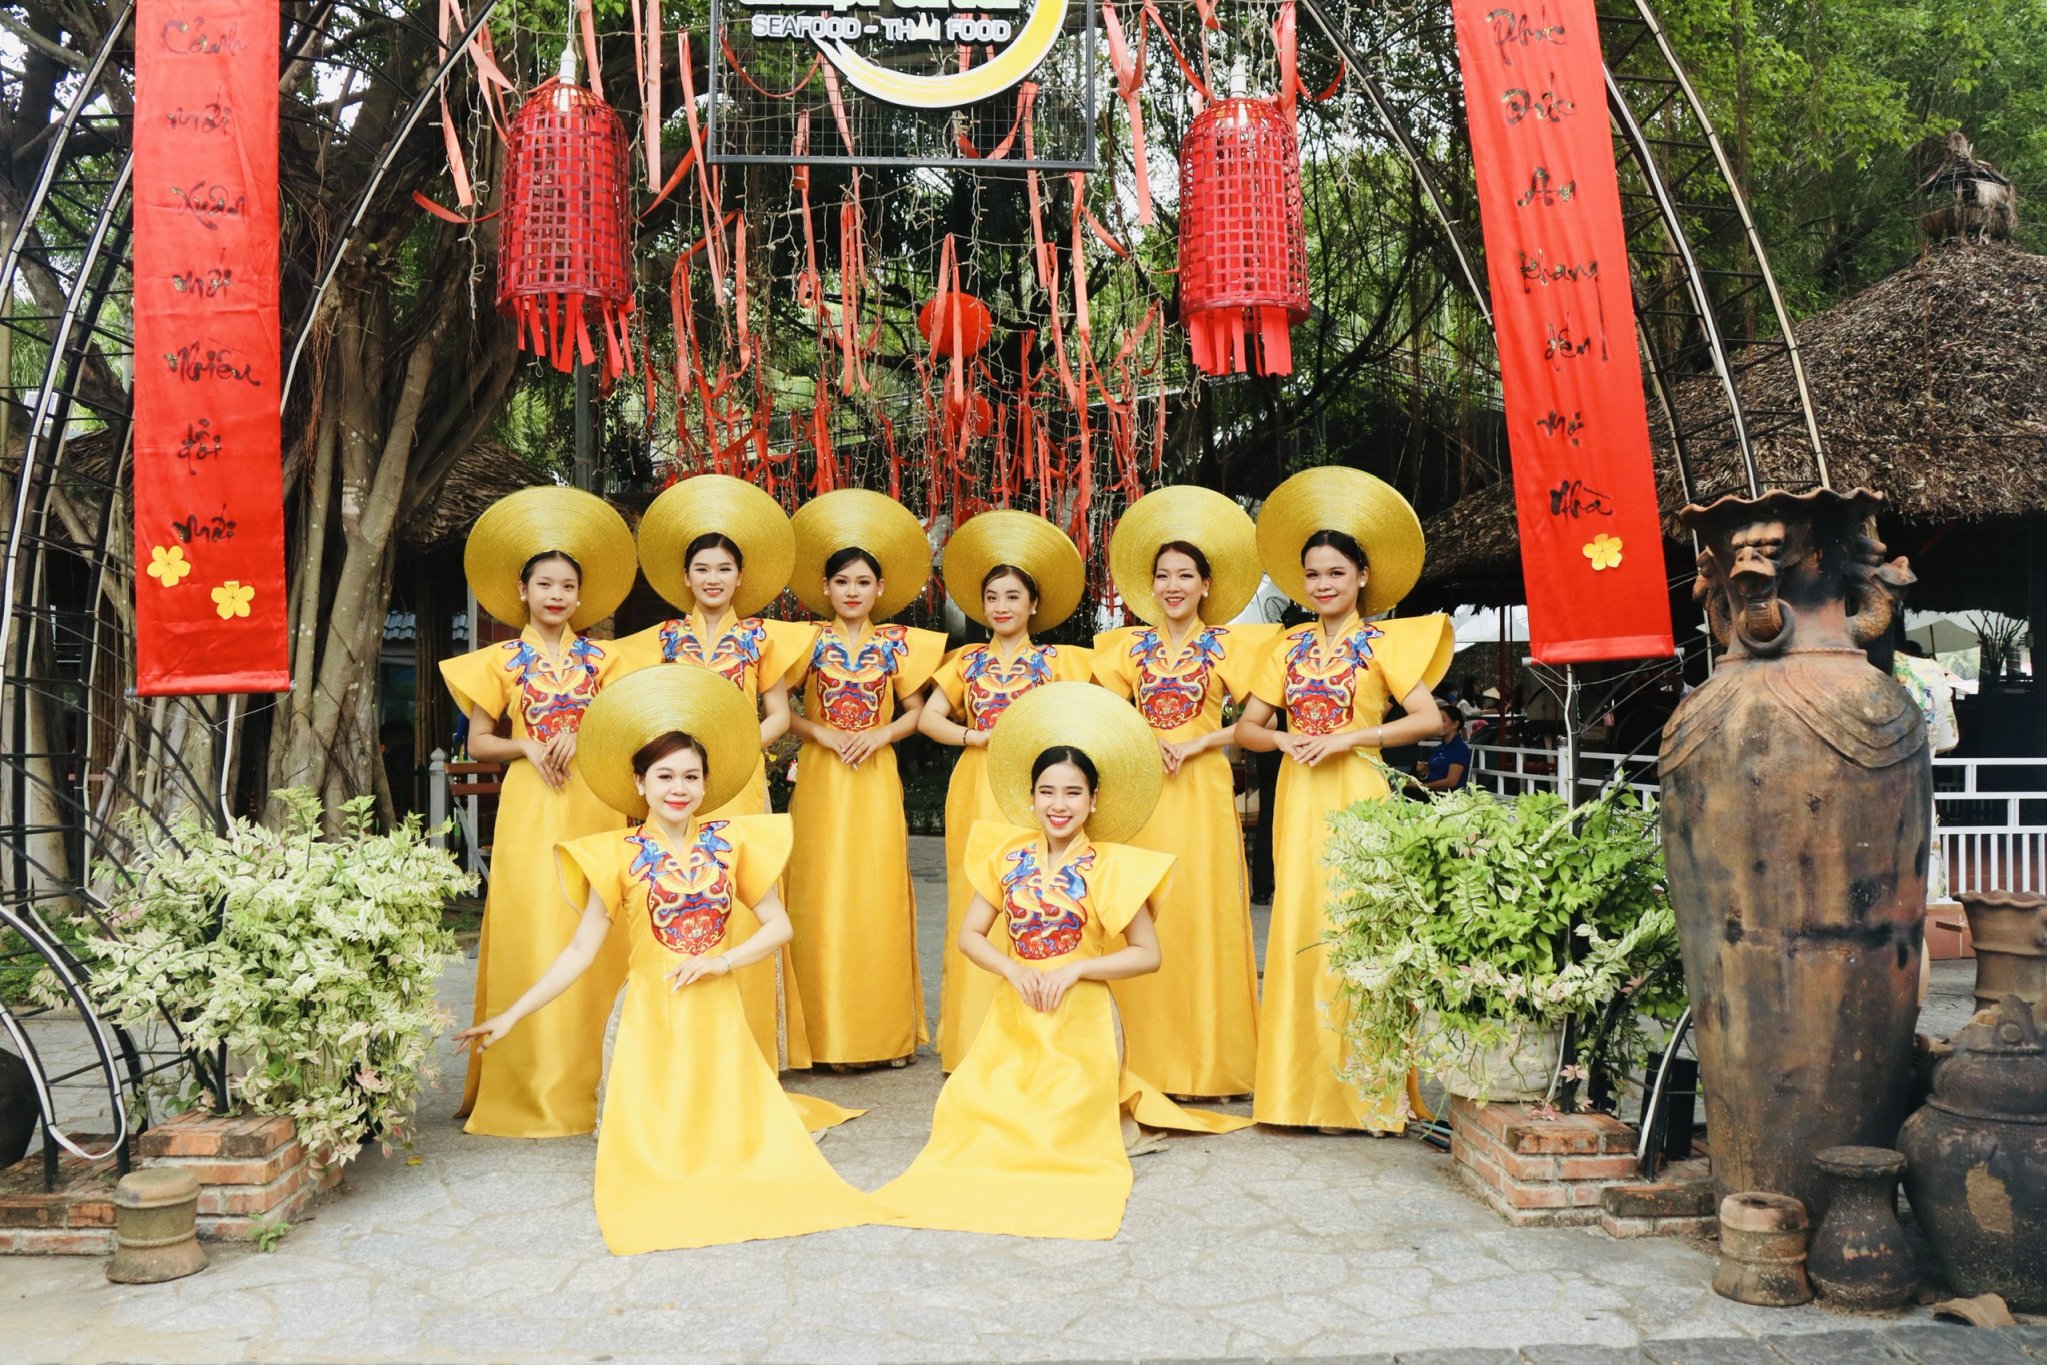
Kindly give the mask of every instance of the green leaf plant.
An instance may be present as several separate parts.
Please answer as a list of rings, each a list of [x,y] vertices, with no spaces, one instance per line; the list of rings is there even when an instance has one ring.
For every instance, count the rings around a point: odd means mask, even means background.
[[[1401,1100],[1409,1071],[1439,1071],[1577,1015],[1586,1032],[1599,1031],[1600,1055],[1586,1060],[1610,1077],[1625,1074],[1648,1050],[1648,1020],[1674,1017],[1682,1002],[1681,973],[1658,970],[1678,957],[1676,922],[1666,897],[1654,806],[1617,781],[1575,810],[1554,793],[1539,791],[1503,799],[1474,785],[1421,802],[1395,798],[1361,802],[1331,815],[1330,962],[1338,979],[1348,1054],[1344,1074],[1368,1096]],[[1610,1011],[1618,1015],[1611,1027],[1598,1031],[1599,1018]]]
[[[231,1060],[230,1098],[252,1113],[291,1117],[312,1160],[327,1166],[351,1161],[366,1140],[402,1143],[421,1088],[432,1078],[431,1044],[450,1022],[436,1000],[435,982],[456,946],[441,917],[446,902],[475,885],[452,856],[429,842],[416,815],[386,834],[375,831],[371,796],[346,802],[337,838],[320,838],[321,803],[309,790],[280,792],[285,818],[275,831],[239,818],[218,834],[210,824],[189,818],[123,869],[101,868],[100,882],[113,886],[106,915],[117,936],[90,934],[81,944],[97,1003],[120,1023],[146,1027],[162,1013],[180,1028],[188,1047],[204,1055],[224,1046]]]

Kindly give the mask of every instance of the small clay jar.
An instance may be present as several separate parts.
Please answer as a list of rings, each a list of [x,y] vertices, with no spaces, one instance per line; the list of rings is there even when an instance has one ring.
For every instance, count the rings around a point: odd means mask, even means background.
[[[107,1278],[115,1283],[140,1284],[158,1283],[187,1276],[205,1268],[208,1257],[196,1239],[196,1205],[200,1186],[191,1171],[173,1167],[134,1170],[119,1180],[114,1195],[117,1246],[107,1268]]]
[[[1810,1277],[1828,1304],[1853,1311],[1881,1311],[1908,1303],[1916,1286],[1916,1260],[1896,1217],[1896,1189],[1908,1163],[1900,1153],[1889,1149],[1864,1146],[1836,1146],[1817,1152],[1814,1165],[1832,1181],[1832,1201],[1813,1238],[1807,1261]]]
[[[1794,1306],[1810,1302],[1814,1295],[1806,1269],[1809,1222],[1804,1204],[1790,1196],[1769,1192],[1737,1192],[1721,1200],[1719,1219],[1722,1255],[1711,1284],[1717,1293],[1734,1301],[1761,1306]]]
[[[1976,963],[1975,995],[1979,1009],[1995,1007],[2006,994],[2017,994],[2038,1013],[2047,1005],[2047,896],[2023,892],[1992,890],[1964,892],[1960,896],[1969,925]]]

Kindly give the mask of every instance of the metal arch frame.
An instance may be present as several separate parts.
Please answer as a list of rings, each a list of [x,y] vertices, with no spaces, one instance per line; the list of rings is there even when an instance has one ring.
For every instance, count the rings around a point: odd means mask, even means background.
[[[62,452],[76,396],[75,389],[104,306],[124,262],[132,211],[129,189],[134,167],[131,149],[105,192],[68,284],[61,313],[54,317],[42,379],[26,426],[16,492],[0,557],[0,654],[16,644],[24,664],[32,642],[16,608],[28,546],[48,544],[48,537],[34,528],[39,508],[44,517],[55,470],[51,452]],[[117,1157],[121,1171],[128,1169],[131,1116],[124,1096],[152,1072],[126,1028],[103,1019],[87,991],[85,969],[47,928],[27,899],[19,905],[0,903],[0,919],[47,965],[86,1026],[93,1060],[79,1070],[52,1077],[18,1011],[0,1001],[0,1026],[29,1068],[44,1135],[45,1182],[55,1183],[60,1148],[88,1161]],[[81,124],[90,120],[86,112],[103,93],[108,69],[133,21],[133,0],[122,0],[120,11],[80,77],[76,94],[64,109],[30,195],[0,261],[0,290],[11,291]],[[293,369],[353,234],[404,143],[499,3],[485,0],[466,30],[454,40],[388,140],[339,234],[297,334],[292,354]],[[87,1071],[99,1073],[116,1129],[104,1151],[89,1151],[60,1124],[52,1086]],[[29,862],[27,813],[26,710],[21,711],[21,734],[8,736],[19,830],[9,852],[24,887]],[[307,46],[338,7],[330,0],[307,26],[304,39],[283,55],[286,64],[302,61]],[[113,532],[114,500],[109,495],[97,528],[102,574],[105,548]],[[89,844],[103,848],[109,833],[87,813],[80,819]],[[34,690],[25,667],[15,677],[21,707],[34,704]],[[191,1053],[173,1022],[179,1054],[204,1075],[205,1059]],[[82,883],[71,882],[98,920],[103,906]],[[118,486],[128,446],[124,437],[108,489]],[[196,776],[186,769],[185,782],[198,794]],[[416,28],[403,14],[382,18]],[[289,398],[289,372],[279,398]],[[127,413],[108,412],[111,424]]]
[[[1682,264],[1685,280],[1726,405],[1734,439],[1752,495],[1761,492],[1761,471],[1725,337],[1721,333],[1705,274],[1697,259],[1676,202],[1610,66],[1604,69],[1609,109],[1620,145],[1647,188],[1665,232]],[[1369,62],[1330,11],[1330,0],[1297,0],[1345,60],[1349,77],[1359,82],[1378,122],[1417,177],[1432,212],[1445,232],[1466,288],[1490,324],[1489,290],[1481,269],[1482,244],[1471,239],[1466,221],[1453,215],[1433,168],[1412,133],[1397,116]],[[1698,126],[1738,218],[1792,367],[1802,421],[1819,484],[1829,483],[1824,450],[1796,336],[1747,203],[1735,181],[1724,149],[1664,31],[1646,0],[1629,0]],[[1685,430],[1679,422],[1666,371],[1647,328],[1638,327],[1639,343],[1649,364],[1649,379],[1671,429],[1681,483],[1687,491],[1694,486]]]
[[[296,330],[280,391],[280,407],[289,401],[301,356],[344,256],[373,197],[430,101],[435,97],[501,0],[483,0],[469,28],[449,44],[446,55],[406,110],[355,201],[308,300],[305,313]]]

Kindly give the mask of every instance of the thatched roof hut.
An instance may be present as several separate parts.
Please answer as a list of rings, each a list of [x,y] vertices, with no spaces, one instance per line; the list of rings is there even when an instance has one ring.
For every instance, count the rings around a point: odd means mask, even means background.
[[[1988,608],[2028,615],[2029,538],[2047,538],[2047,258],[2019,251],[2002,238],[2012,220],[2008,203],[1995,215],[1931,213],[1927,224],[1946,219],[1955,234],[1929,244],[1919,258],[1882,281],[1797,325],[1798,337],[1833,487],[1879,489],[1890,499],[1881,529],[1893,552],[1909,555],[1921,581],[1912,596],[1914,606]],[[1429,560],[1420,591],[1435,602],[1525,601],[1511,486],[1501,483],[1472,494],[1428,521]],[[1688,501],[1668,429],[1652,414],[1658,481],[1673,580],[1688,580],[1692,553],[1675,514]],[[1810,481],[1811,458],[1802,427],[1792,425],[1759,438],[1756,456],[1768,480]],[[1755,366],[1740,382],[1746,403],[1759,411],[1794,407],[1794,380],[1788,360],[1774,357]],[[1745,473],[1732,455],[1693,470],[1692,497],[1703,500],[1744,487]],[[1717,380],[1702,376],[1678,387],[1680,418],[1721,402]],[[1928,186],[1948,194],[1955,187],[1936,176]]]

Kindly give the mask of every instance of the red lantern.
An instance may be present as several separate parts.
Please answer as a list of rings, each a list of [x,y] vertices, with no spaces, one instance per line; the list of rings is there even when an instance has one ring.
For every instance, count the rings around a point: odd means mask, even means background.
[[[957,319],[960,353],[963,357],[976,353],[987,343],[992,333],[992,319],[989,309],[977,298],[967,293],[947,291],[936,295],[923,306],[918,316],[918,329],[930,346],[935,357],[946,357],[953,354],[955,317]]]
[[[1178,260],[1181,310],[1196,365],[1206,373],[1287,374],[1292,370],[1289,326],[1309,316],[1304,219],[1298,143],[1292,118],[1274,101],[1234,97],[1211,106],[1195,119],[1181,147],[1181,211]]]
[[[993,431],[995,423],[995,410],[986,397],[977,392],[970,392],[960,401],[954,401],[949,395],[944,404],[944,418],[945,428],[949,439],[958,439],[962,432],[974,439],[984,438]]]
[[[633,366],[625,322],[633,310],[627,138],[621,120],[597,95],[559,76],[539,85],[520,107],[510,131],[496,301],[499,311],[518,320],[520,345],[568,372],[576,361],[597,364],[589,327],[594,319],[603,331],[602,381],[606,386]]]

